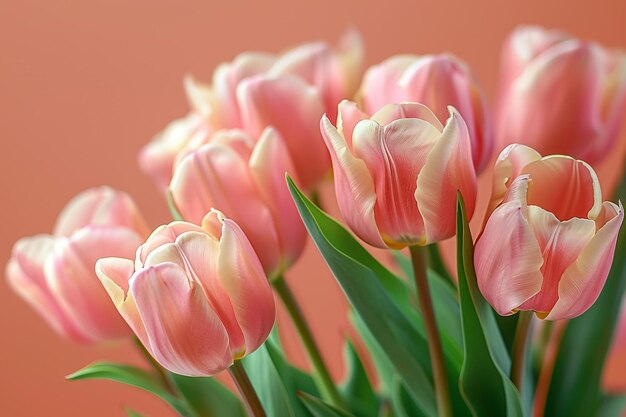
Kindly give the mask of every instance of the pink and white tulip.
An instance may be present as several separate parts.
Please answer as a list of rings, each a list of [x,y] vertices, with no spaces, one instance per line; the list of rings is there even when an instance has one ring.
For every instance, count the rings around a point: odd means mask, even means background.
[[[476,244],[475,262],[478,284],[481,292],[499,314],[508,315],[521,310],[535,311],[538,316],[550,320],[569,319],[582,314],[595,302],[606,280],[613,258],[618,233],[623,220],[623,207],[610,202],[603,202],[599,182],[594,171],[587,163],[565,156],[558,155],[543,157],[536,151],[523,145],[511,145],[502,152],[495,166],[492,209],[483,231]]]
[[[175,222],[157,228],[138,250],[134,261],[126,258],[105,258],[98,261],[96,267],[97,274],[120,313],[153,357],[165,368],[175,373],[191,376],[208,376],[216,374],[229,367],[235,359],[240,359],[256,350],[268,336],[275,321],[275,309],[273,295],[258,258],[245,235],[235,222],[224,218],[220,213],[213,211],[207,215],[205,229],[189,223]]]
[[[523,143],[544,154],[567,154],[596,166],[614,149],[623,123],[626,106],[626,59],[623,54],[605,48],[593,42],[574,39],[564,33],[530,26],[517,28],[504,45],[502,61],[501,90],[497,115],[497,136],[501,148],[510,143]]]
[[[105,187],[86,190],[70,201],[58,218],[54,235],[43,234],[21,239],[15,244],[6,271],[8,281],[12,288],[26,301],[61,335],[77,342],[98,342],[130,335],[131,331],[119,316],[97,278],[94,269],[97,259],[106,256],[131,256],[148,232],[144,221],[130,197],[124,193]]]
[[[459,59],[449,54],[419,56],[411,55],[400,55],[392,57],[379,64],[372,67],[365,74],[360,91],[361,98],[365,111],[372,114],[389,103],[416,102],[426,105],[441,120],[448,118],[448,107],[453,106],[460,113],[467,125],[470,136],[474,165],[478,172],[482,171],[490,160],[493,148],[493,141],[489,113],[483,92],[466,64]]]
[[[286,172],[297,178],[292,160],[280,134],[274,128],[266,128],[256,142],[242,130],[225,130],[216,132],[209,142],[184,157],[177,166],[170,187],[172,197],[183,218],[195,224],[201,224],[204,217],[213,207],[217,207],[224,212],[243,229],[257,253],[268,276],[275,277],[283,273],[287,267],[294,263],[302,253],[306,239],[305,229],[285,182]]]
[[[370,117],[361,111],[354,102],[344,101],[339,106],[337,128],[324,116],[321,121],[321,130],[332,157],[336,194],[340,210],[347,223],[360,238],[373,246],[399,248],[411,245],[424,245],[452,237],[455,232],[457,190],[465,197],[470,217],[473,213],[476,197],[476,176],[472,160],[469,133],[464,120],[454,108],[449,109],[450,115],[444,127],[434,114],[426,106],[415,103],[389,104]]]

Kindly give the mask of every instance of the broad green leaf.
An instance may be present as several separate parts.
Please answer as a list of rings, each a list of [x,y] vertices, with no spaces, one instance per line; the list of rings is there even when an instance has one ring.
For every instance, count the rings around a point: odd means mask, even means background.
[[[474,416],[479,417],[501,416],[505,417],[521,417],[523,414],[518,392],[508,377],[509,364],[507,352],[496,324],[493,311],[478,291],[473,263],[473,244],[462,198],[459,194],[457,206],[457,262],[461,312],[465,351],[465,355],[460,382],[462,393]]]
[[[626,410],[626,396],[622,395],[619,396],[607,395],[602,398],[600,408],[597,417],[622,417]]]
[[[305,393],[298,393],[298,396],[302,402],[306,407],[313,417],[353,417],[352,415],[344,411],[338,409],[330,405],[325,403],[320,399]]]
[[[364,367],[353,344],[348,340],[345,346],[345,356],[348,369],[348,376],[346,382],[341,388],[342,395],[346,400],[353,413],[361,417],[378,417],[379,401],[371,385]]]
[[[103,362],[98,362],[90,365],[68,376],[67,380],[104,379],[119,382],[139,388],[154,394],[172,406],[180,415],[190,417],[196,416],[188,407],[186,403],[167,390],[160,381],[150,373],[137,367],[115,363]]]
[[[402,377],[419,407],[429,416],[436,416],[436,409],[433,387],[429,377],[417,360],[420,353],[415,347],[417,342],[424,339],[390,297],[374,271],[347,254],[339,250],[333,245],[334,241],[325,234],[327,228],[334,229],[336,234],[342,228],[311,203],[288,178],[289,187],[306,227],[350,302],[393,365],[396,372]],[[367,252],[355,242],[362,252]],[[421,349],[428,348],[422,344]],[[388,271],[385,275],[392,275]]]
[[[187,377],[171,373],[170,379],[180,393],[186,400],[190,408],[194,411],[196,415],[204,417],[219,417],[224,416],[241,417],[245,416],[244,410],[240,401],[235,395],[218,381],[213,378],[207,377]]]
[[[393,415],[397,417],[422,417],[423,415],[415,405],[399,378],[395,378],[391,397]]]

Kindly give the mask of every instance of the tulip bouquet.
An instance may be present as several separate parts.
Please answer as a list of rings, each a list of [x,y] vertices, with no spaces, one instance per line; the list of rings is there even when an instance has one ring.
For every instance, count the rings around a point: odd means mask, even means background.
[[[360,36],[350,31],[335,48],[321,42],[303,45],[279,54],[245,53],[215,69],[211,84],[184,79],[192,111],[172,123],[140,152],[139,164],[161,189],[174,220],[151,231],[129,195],[106,187],[87,190],[72,200],[60,215],[53,232],[17,241],[5,273],[11,285],[58,333],[77,342],[94,343],[132,337],[147,360],[145,368],[115,363],[95,363],[69,376],[70,380],[102,378],[129,384],[159,396],[183,417],[249,416],[253,417],[618,416],[626,406],[626,397],[603,392],[601,373],[617,324],[626,283],[626,236],[619,234],[624,215],[619,199],[626,197],[626,184],[616,188],[613,178],[622,173],[621,165],[608,166],[626,150],[626,56],[561,32],[521,26],[505,41],[500,91],[493,118],[481,89],[467,65],[452,55],[395,56],[364,71]],[[357,339],[346,340],[347,376],[341,381],[333,380],[286,277],[310,238],[346,296]],[[310,372],[294,367],[286,356],[274,320],[278,302],[287,310],[308,356]],[[336,205],[320,192],[333,178],[338,220],[322,210]],[[440,254],[441,241],[456,239],[456,259]],[[492,182],[486,191],[477,187],[479,175]],[[233,386],[213,376],[229,372]]]

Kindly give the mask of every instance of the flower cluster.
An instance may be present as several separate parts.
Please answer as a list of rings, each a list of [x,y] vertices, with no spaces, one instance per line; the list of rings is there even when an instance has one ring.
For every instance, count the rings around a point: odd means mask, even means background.
[[[550,363],[541,366],[534,395],[525,394],[526,354],[532,321],[565,323],[592,308],[607,282],[615,287],[596,316],[615,323],[623,285],[609,276],[624,215],[622,204],[602,200],[614,190],[602,189],[595,171],[626,138],[626,55],[560,32],[522,26],[513,32],[504,44],[501,83],[494,112],[468,64],[451,54],[394,56],[365,70],[362,41],[355,31],[348,32],[335,48],[323,42],[302,45],[281,54],[244,53],[216,68],[208,85],[186,77],[184,85],[190,105],[189,114],[171,123],[140,151],[139,164],[168,200],[175,221],[150,230],[127,194],[105,187],[89,190],[74,198],[60,215],[53,234],[24,238],[16,243],[5,273],[12,287],[44,317],[59,334],[80,342],[100,342],[134,335],[151,359],[174,399],[189,401],[185,386],[169,387],[171,374],[210,377],[228,368],[241,392],[248,414],[259,417],[287,408],[303,415],[405,415],[407,404],[425,416],[486,415],[480,407],[494,407],[491,415],[526,416],[526,397],[534,399],[535,416],[543,414],[555,358],[539,337],[536,350]],[[386,389],[376,393],[366,380],[361,390],[337,389],[284,276],[303,253],[308,231],[353,307],[356,327],[368,348],[384,359],[376,365]],[[289,312],[312,364],[312,377],[289,366],[276,343],[267,340],[275,322],[274,292]],[[385,268],[320,208],[319,191],[332,182],[342,220],[365,244],[396,251],[401,264],[412,262],[411,284]],[[457,272],[452,274],[438,258],[437,244],[457,235]],[[493,312],[502,316],[500,323],[518,326],[508,352],[502,344],[505,332],[492,336]],[[497,370],[484,384],[502,384],[480,390],[474,370],[482,368]],[[255,369],[274,382],[247,377],[246,360],[266,361]],[[485,218],[474,242],[467,223],[475,214]],[[481,393],[491,389],[506,394],[506,401],[489,404]],[[488,175],[493,179],[491,191],[479,189],[477,176]],[[264,357],[245,358],[268,344]],[[282,397],[284,392],[302,392],[302,399]],[[477,201],[488,201],[487,213],[479,213]],[[555,331],[551,343],[559,345],[563,333]],[[253,390],[268,382],[260,400]],[[624,264],[624,254],[618,253],[615,263]],[[506,321],[520,311],[518,322]]]

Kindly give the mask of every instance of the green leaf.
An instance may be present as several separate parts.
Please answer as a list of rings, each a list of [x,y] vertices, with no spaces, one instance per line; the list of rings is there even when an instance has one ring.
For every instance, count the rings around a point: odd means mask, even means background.
[[[619,417],[623,416],[626,409],[626,396],[622,395],[616,396],[611,395],[607,395],[602,398],[600,408],[597,417]]]
[[[413,400],[408,394],[400,379],[395,377],[393,384],[393,388],[391,398],[392,407],[394,416],[399,417],[422,417],[423,415],[415,405]]]
[[[245,416],[244,410],[240,401],[235,395],[218,381],[213,378],[207,377],[188,377],[171,373],[170,379],[196,415],[204,417],[219,417],[224,416],[241,417]]]
[[[353,344],[348,340],[345,347],[345,356],[348,369],[348,376],[345,384],[341,387],[341,391],[349,406],[353,413],[361,417],[378,417],[379,401],[371,385],[364,367],[359,357]]]
[[[313,417],[353,417],[352,414],[345,412],[325,403],[320,399],[305,393],[299,392],[298,396],[302,402],[306,407]]]
[[[473,262],[473,243],[462,198],[459,194],[457,205],[457,258],[458,280],[461,308],[461,317],[465,350],[465,357],[461,373],[460,386],[466,402],[476,417],[487,417],[496,416],[519,417],[523,415],[518,391],[507,376],[510,365],[507,351],[496,324],[493,311],[478,290]]]
[[[154,394],[165,401],[180,414],[183,416],[196,416],[189,409],[185,403],[167,390],[151,373],[133,366],[106,362],[98,362],[90,365],[68,376],[67,380],[104,379],[119,382],[139,388]]]
[[[403,379],[419,407],[429,416],[436,416],[436,410],[434,392],[431,380],[418,361],[418,356],[423,355],[427,348],[423,342],[423,338],[390,297],[378,277],[376,272],[387,276],[392,275],[382,266],[376,271],[358,261],[353,257],[334,246],[338,234],[344,234],[342,241],[352,241],[352,250],[360,255],[359,259],[371,257],[343,228],[313,205],[297,188],[292,181],[288,179],[289,188],[309,232],[350,302],[393,365],[395,370]]]
[[[137,412],[136,412],[129,408],[125,408],[126,413],[128,417],[144,417],[143,415]]]

